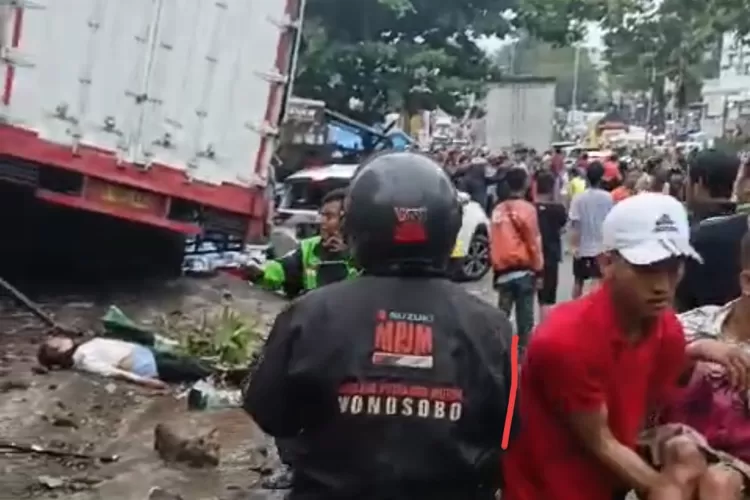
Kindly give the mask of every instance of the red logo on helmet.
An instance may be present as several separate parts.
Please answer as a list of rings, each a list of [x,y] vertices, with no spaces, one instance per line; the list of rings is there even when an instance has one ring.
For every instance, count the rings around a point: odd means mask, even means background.
[[[394,210],[396,217],[396,222],[393,239],[396,243],[412,244],[423,243],[427,241],[427,233],[425,225],[427,212],[426,207],[410,208],[396,207]]]

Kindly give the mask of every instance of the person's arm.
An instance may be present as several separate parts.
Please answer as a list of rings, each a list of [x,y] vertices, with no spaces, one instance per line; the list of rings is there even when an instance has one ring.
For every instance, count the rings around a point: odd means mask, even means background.
[[[299,410],[298,404],[300,397],[290,375],[289,366],[295,344],[301,332],[299,325],[295,318],[297,303],[293,302],[290,306],[277,316],[262,352],[261,359],[250,380],[249,384],[245,389],[243,407],[264,432],[275,437],[289,437],[297,435],[302,428],[303,416]]]
[[[75,368],[88,373],[99,375],[104,377],[122,380],[153,389],[164,389],[169,386],[159,379],[148,377],[144,377],[97,360],[87,356],[83,356],[75,362]]]
[[[566,421],[577,438],[602,464],[621,479],[630,487],[639,491],[649,492],[658,479],[659,473],[649,465],[633,450],[619,442],[612,433],[608,424],[608,410],[605,397],[605,376],[597,358],[587,354],[587,349],[580,346],[571,346],[555,339],[538,343],[526,369],[533,370],[545,379],[539,385],[545,390],[547,398]]]
[[[537,274],[541,273],[544,267],[544,263],[542,243],[538,220],[538,212],[530,203],[527,207],[527,213],[524,219],[524,227],[525,231],[523,236],[529,249],[530,253],[532,268]]]
[[[487,450],[486,454],[475,461],[476,467],[484,472],[484,476],[498,488],[502,487],[502,477],[501,470],[497,465],[501,455],[505,450],[510,448],[519,431],[520,425],[519,416],[518,381],[513,385],[513,362],[518,362],[518,353],[513,357],[513,328],[509,320],[505,315],[497,314],[490,318],[487,327],[487,334],[482,337],[482,349],[476,352],[481,356],[478,368],[484,368],[486,374],[482,379],[481,387],[476,387],[483,392],[479,399],[482,409],[480,414],[482,418],[481,423],[477,427],[477,436],[480,442],[480,447]],[[513,412],[509,412],[512,406]]]
[[[268,290],[274,291],[283,290],[287,296],[293,297],[299,294],[304,288],[304,272],[303,253],[300,245],[298,247],[278,259],[267,261],[262,267],[257,269],[257,272],[248,272],[248,280]]]
[[[659,479],[659,473],[639,456],[637,452],[617,441],[608,426],[608,409],[603,405],[598,409],[600,410],[572,413],[567,417],[571,427],[582,443],[601,463],[629,486],[637,491],[648,492],[656,485]]]
[[[511,423],[509,438],[511,442],[518,432],[518,420],[519,408],[517,394],[512,394],[513,356],[512,347],[513,327],[506,315],[499,315],[493,319],[491,325],[492,334],[485,337],[485,345],[482,351],[488,374],[484,401],[488,402],[489,408],[485,415],[487,416],[485,433],[487,442],[500,445],[504,432],[504,425],[498,425],[498,421],[504,424],[507,418]],[[514,411],[512,415],[508,415],[508,409],[511,402],[511,397],[514,397]],[[518,363],[518,352],[514,359]]]
[[[671,312],[661,320],[665,322],[661,339],[661,343],[657,359],[656,368],[651,384],[650,401],[651,406],[650,410],[657,412],[671,401],[676,390],[690,379],[694,366],[693,360],[688,354],[686,336],[682,324],[675,314]]]
[[[568,216],[570,226],[569,243],[574,252],[578,249],[580,242],[580,218],[579,205],[580,195],[576,195],[572,199]]]

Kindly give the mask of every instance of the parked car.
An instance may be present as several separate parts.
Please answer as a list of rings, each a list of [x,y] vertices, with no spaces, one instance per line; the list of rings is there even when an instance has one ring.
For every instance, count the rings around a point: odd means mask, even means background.
[[[302,170],[290,176],[285,180],[280,202],[274,217],[275,226],[271,238],[275,255],[281,255],[292,249],[298,240],[317,234],[319,222],[318,212],[323,198],[331,190],[348,186],[358,165],[338,164],[324,166]],[[489,271],[489,219],[481,206],[470,199],[468,194],[459,191],[459,199],[463,207],[463,220],[451,259],[450,270],[452,278],[458,281],[475,281],[480,279]]]

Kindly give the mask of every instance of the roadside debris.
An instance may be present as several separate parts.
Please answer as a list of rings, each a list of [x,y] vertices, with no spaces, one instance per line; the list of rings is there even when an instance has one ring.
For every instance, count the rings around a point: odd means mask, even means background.
[[[0,466],[7,488],[2,492],[13,498],[73,498],[81,500],[108,498],[147,499],[151,485],[164,489],[153,500],[245,499],[260,482],[254,468],[266,473],[273,467],[254,467],[267,460],[256,449],[270,446],[267,439],[242,410],[229,409],[213,412],[187,412],[189,384],[175,389],[181,397],[159,397],[116,380],[82,375],[73,370],[45,370],[35,365],[39,342],[47,339],[48,327],[19,305],[0,287],[0,328],[0,391],[8,391],[0,405],[0,432],[9,443],[0,443]],[[287,300],[251,287],[237,279],[222,273],[209,279],[189,279],[97,289],[41,290],[32,297],[53,319],[81,331],[135,343],[138,331],[158,336],[158,348],[217,360],[216,374],[197,387],[210,387],[218,394],[231,394],[244,378],[276,313],[284,307]],[[169,422],[176,433],[172,453],[157,443],[155,427],[159,422]],[[93,477],[89,483],[72,479],[78,475]],[[219,428],[212,443],[208,429]],[[91,307],[70,306],[89,302]],[[86,342],[92,336],[74,339]],[[206,408],[216,408],[213,401]],[[200,438],[204,438],[202,454]]]
[[[196,468],[218,466],[220,459],[220,445],[218,439],[218,429],[214,428],[207,432],[192,436],[184,429],[178,429],[175,425],[168,423],[158,423],[154,430],[154,448],[165,462],[171,463],[180,462]]]
[[[61,478],[53,477],[44,475],[46,476],[39,476],[37,479],[40,485],[41,485],[48,489],[57,489],[63,487],[66,481]]]
[[[187,399],[188,410],[215,410],[229,408],[240,408],[242,401],[241,390],[237,389],[223,389],[218,387],[210,381],[206,380],[201,380],[194,384],[188,392]]]
[[[0,276],[0,287],[10,294],[13,299],[39,319],[47,326],[51,328],[53,332],[73,335],[77,336],[83,333],[76,331],[57,322],[48,314],[43,311],[40,307],[19,290],[2,278]]]
[[[183,500],[183,497],[177,494],[172,493],[158,487],[153,487],[149,492],[147,500]]]
[[[0,394],[2,394],[14,391],[20,391],[28,389],[31,385],[30,381],[24,379],[14,378],[9,379],[0,381]]]
[[[102,482],[103,478],[98,478],[85,475],[81,475],[70,477],[58,477],[46,475],[41,475],[36,478],[37,484],[42,490],[54,490],[59,493],[68,492],[77,492],[87,490]]]
[[[72,458],[97,461],[104,463],[112,463],[119,461],[119,456],[115,455],[100,455],[70,451],[41,446],[36,444],[26,444],[0,440],[0,452],[23,453],[38,454],[66,458]]]

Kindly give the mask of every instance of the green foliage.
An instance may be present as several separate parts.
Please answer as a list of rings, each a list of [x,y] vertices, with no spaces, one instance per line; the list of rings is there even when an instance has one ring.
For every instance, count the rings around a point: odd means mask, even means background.
[[[165,315],[157,319],[155,326],[163,335],[179,340],[179,349],[182,354],[201,359],[222,370],[245,368],[255,353],[259,351],[263,343],[259,320],[252,317],[246,317],[235,311],[228,302],[215,312],[204,312],[197,318],[180,314]]]
[[[657,81],[668,79],[684,92],[690,87],[698,87],[703,77],[703,64],[706,54],[716,41],[717,34],[711,29],[711,19],[703,12],[690,12],[687,5],[674,0],[665,0],[662,4],[650,14],[623,20],[620,25],[611,27],[605,38],[607,49],[607,56],[612,73],[641,73],[641,81],[635,80],[643,90],[648,89],[652,78]]]
[[[556,105],[568,109],[572,104],[575,75],[575,67],[576,49],[571,46],[559,47],[525,36],[520,38],[518,42],[504,46],[493,55],[494,62],[501,68],[509,68],[513,74],[553,77],[557,80],[556,95]],[[588,49],[581,48],[579,53],[577,90],[576,102],[578,106],[585,105],[596,105],[599,99],[600,89],[600,72],[592,62]]]
[[[706,55],[715,52],[721,36],[725,31],[737,31],[742,37],[750,31],[750,22],[745,14],[750,3],[746,0],[521,0],[519,22],[535,36],[555,44],[564,44],[580,39],[585,35],[586,22],[597,22],[606,32],[607,59],[614,82],[626,90],[655,90],[663,94],[664,82],[668,80],[676,84],[678,104],[683,105],[699,95],[701,81],[715,69],[715,63],[706,64]],[[652,68],[656,68],[656,75],[652,75]]]
[[[483,83],[498,76],[489,60],[473,41],[474,36],[506,33],[510,26],[501,14],[510,4],[488,0],[443,0],[439,2],[428,0],[308,0],[300,58],[294,89],[298,96],[324,100],[330,108],[340,111],[366,122],[382,119],[385,113],[396,110],[411,112],[440,106],[450,112],[458,112],[468,104],[468,95],[482,91]],[[362,110],[350,110],[350,101],[353,97],[363,103]]]

